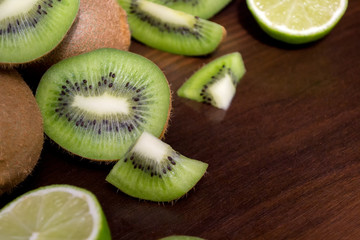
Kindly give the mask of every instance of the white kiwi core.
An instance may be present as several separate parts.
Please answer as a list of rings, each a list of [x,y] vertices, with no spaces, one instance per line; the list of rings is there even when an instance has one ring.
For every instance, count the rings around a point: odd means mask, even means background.
[[[183,12],[174,10],[165,6],[144,0],[140,0],[142,1],[139,1],[139,8],[143,11],[152,16],[155,18],[159,19],[164,22],[170,23],[175,25],[188,27],[191,28],[193,27],[196,21],[196,19],[192,16]]]
[[[163,142],[159,139],[147,132],[143,132],[132,149],[132,151],[144,157],[144,158],[152,160],[157,163],[161,163],[165,156],[168,154],[169,150],[169,145]]]
[[[213,100],[212,104],[216,107],[226,110],[228,109],[236,91],[236,89],[229,74],[226,74],[224,77],[216,81],[214,84],[210,85],[207,91],[212,96]]]
[[[92,113],[101,115],[108,114],[129,114],[129,103],[127,99],[113,96],[107,93],[102,94],[104,95],[96,96],[90,96],[76,95],[73,102],[71,106],[73,107],[77,107],[85,111]]]
[[[16,0],[18,1],[10,0],[2,0],[0,6],[0,21],[9,17],[27,13],[28,12],[32,9],[39,0]]]

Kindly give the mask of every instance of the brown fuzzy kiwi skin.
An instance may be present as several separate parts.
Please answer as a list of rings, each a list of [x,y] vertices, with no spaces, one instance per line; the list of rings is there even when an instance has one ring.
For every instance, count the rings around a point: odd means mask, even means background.
[[[172,99],[173,101],[172,94],[173,94],[171,90],[169,82],[168,83],[170,93],[169,106],[169,107],[167,115],[167,119],[162,132],[159,137],[159,139],[165,140],[163,139],[165,139],[165,135],[168,129],[170,123],[172,111]]]
[[[38,106],[34,96],[31,90],[22,78],[19,73],[14,70],[0,70],[0,160],[0,195],[10,191],[27,177],[32,171],[39,159],[43,146],[44,139],[43,126],[43,120]]]
[[[100,48],[113,48],[128,51],[131,43],[131,36],[127,20],[127,16],[125,10],[118,4],[116,0],[81,0],[78,15],[75,21],[63,41],[51,52],[38,62],[47,68],[61,60],[84,53]]]

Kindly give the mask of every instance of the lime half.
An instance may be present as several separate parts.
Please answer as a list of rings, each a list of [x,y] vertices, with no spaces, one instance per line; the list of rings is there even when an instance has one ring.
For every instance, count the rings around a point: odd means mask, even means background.
[[[305,43],[317,40],[323,37],[331,31],[344,14],[348,4],[348,0],[247,0],[247,5],[257,22],[264,31],[274,38],[288,43],[297,44]]]
[[[100,239],[104,240],[111,239],[110,232],[108,225],[100,205],[95,196],[90,192],[80,188],[67,185],[50,185],[50,186],[39,188],[23,195],[11,202],[0,211],[0,239],[13,240],[44,240],[46,239],[59,240],[69,239],[67,240]]]

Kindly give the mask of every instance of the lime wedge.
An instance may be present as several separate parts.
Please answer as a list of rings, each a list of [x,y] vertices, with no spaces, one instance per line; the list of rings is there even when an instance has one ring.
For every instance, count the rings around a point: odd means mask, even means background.
[[[348,4],[348,0],[247,0],[247,5],[256,20],[262,29],[272,37],[285,42],[293,44],[301,44],[317,40],[323,37],[332,30],[344,14]]]
[[[69,239],[67,240],[100,239],[104,240],[111,239],[110,232],[108,225],[100,205],[95,196],[90,192],[80,188],[67,185],[50,185],[50,186],[39,188],[24,194],[11,202],[0,211],[0,239],[15,240],[46,240],[44,239],[58,240]]]

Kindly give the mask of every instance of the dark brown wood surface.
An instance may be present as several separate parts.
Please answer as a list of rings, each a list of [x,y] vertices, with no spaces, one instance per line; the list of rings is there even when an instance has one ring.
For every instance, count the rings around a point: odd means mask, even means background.
[[[46,140],[41,158],[32,175],[11,194],[0,197],[0,207],[26,191],[50,184],[70,184],[86,188],[97,196],[108,220],[113,238],[117,240],[138,239],[155,239],[174,234],[194,235],[208,239],[360,239],[360,26],[360,0],[350,0],[347,11],[342,19],[329,35],[317,42],[299,46],[288,45],[269,38],[258,26],[248,11],[245,0],[233,2],[211,20],[223,25],[229,34],[215,53],[204,57],[184,57],[155,50],[133,41],[130,50],[146,57],[154,62],[164,71],[174,93],[191,74],[204,64],[227,53],[238,51],[242,54],[248,72],[238,86],[236,96],[227,112],[181,98],[173,94],[173,108],[171,122],[164,140],[181,154],[209,163],[208,173],[188,195],[174,204],[160,204],[133,199],[117,190],[104,180],[112,165],[94,163],[70,155]],[[26,78],[34,90],[38,79]]]

